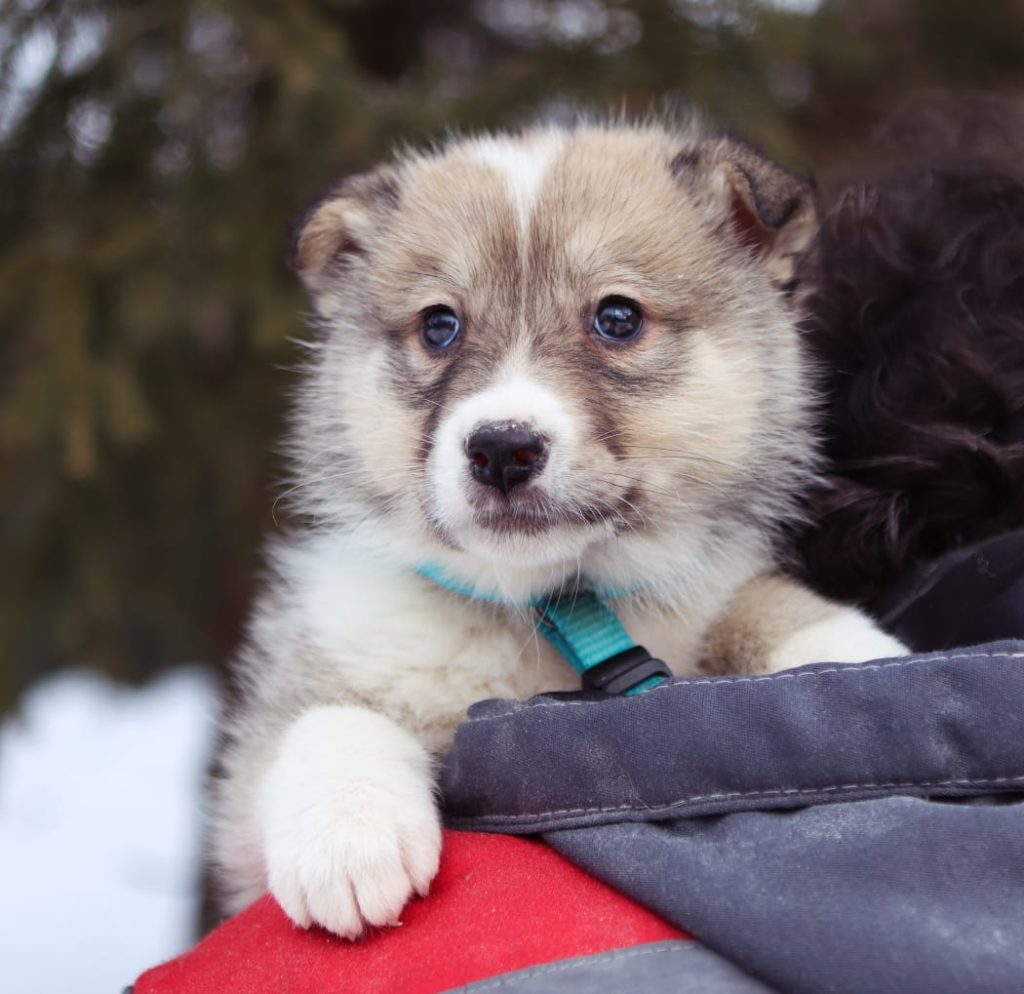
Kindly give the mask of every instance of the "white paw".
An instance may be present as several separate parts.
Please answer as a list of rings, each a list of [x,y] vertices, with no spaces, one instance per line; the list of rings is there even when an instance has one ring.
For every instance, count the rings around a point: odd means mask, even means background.
[[[260,801],[269,889],[291,920],[304,929],[315,923],[345,938],[354,939],[368,926],[396,925],[402,908],[414,894],[425,894],[438,868],[441,845],[440,823],[433,796],[429,757],[413,736],[383,716],[359,707],[319,707],[304,713],[289,729],[265,780]]]
[[[886,633],[865,615],[853,608],[847,608],[831,618],[798,629],[769,655],[768,671],[773,672],[815,662],[838,662],[853,663],[907,655],[909,651],[901,642]]]

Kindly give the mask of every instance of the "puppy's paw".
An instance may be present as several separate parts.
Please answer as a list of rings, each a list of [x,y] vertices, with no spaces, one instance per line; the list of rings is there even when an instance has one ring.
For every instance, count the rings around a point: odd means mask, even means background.
[[[841,662],[852,663],[908,655],[908,648],[878,627],[870,618],[853,608],[844,608],[827,619],[798,629],[768,656],[768,671],[773,672],[814,662]]]
[[[261,816],[269,889],[291,920],[303,928],[317,923],[340,936],[353,940],[369,925],[380,926],[397,923],[402,908],[414,894],[425,894],[437,871],[441,845],[440,823],[433,796],[429,757],[409,733],[375,712],[355,707],[319,707],[305,713],[290,728],[262,786]]]

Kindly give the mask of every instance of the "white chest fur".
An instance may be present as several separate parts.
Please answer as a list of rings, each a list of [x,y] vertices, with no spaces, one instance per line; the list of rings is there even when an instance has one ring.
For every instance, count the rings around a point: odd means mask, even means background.
[[[440,588],[416,573],[355,550],[343,539],[322,536],[280,548],[276,557],[289,591],[288,606],[295,627],[303,632],[316,662],[317,680],[330,680],[332,697],[370,702],[417,733],[434,748],[444,748],[470,702],[491,697],[524,699],[543,692],[579,689],[579,677],[536,630],[532,612],[473,600]],[[655,608],[634,598],[616,604],[617,613],[632,637],[683,675],[694,672],[697,650],[706,625],[722,607],[722,591],[709,591],[701,603],[690,603],[678,612]]]

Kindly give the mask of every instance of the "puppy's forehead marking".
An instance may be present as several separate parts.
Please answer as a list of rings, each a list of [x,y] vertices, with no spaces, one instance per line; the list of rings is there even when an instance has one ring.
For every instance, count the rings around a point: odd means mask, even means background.
[[[470,152],[472,158],[499,172],[503,176],[517,211],[521,229],[527,227],[541,188],[555,159],[565,142],[565,135],[555,131],[548,131],[521,137],[495,137],[481,138],[473,143]]]
[[[499,359],[519,342],[555,355],[579,324],[581,311],[609,293],[636,297],[650,314],[675,322],[699,323],[718,297],[724,262],[722,240],[707,236],[694,205],[669,168],[687,137],[652,131],[612,131],[597,127],[562,131],[547,128],[511,136],[487,136],[456,142],[430,155],[412,159],[405,168],[403,204],[390,237],[382,243],[377,265],[386,302],[398,323],[418,309],[440,302],[462,308],[469,317],[475,367]]]

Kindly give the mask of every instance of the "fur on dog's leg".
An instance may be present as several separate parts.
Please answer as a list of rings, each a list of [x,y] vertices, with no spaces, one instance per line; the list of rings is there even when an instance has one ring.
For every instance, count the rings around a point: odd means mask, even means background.
[[[425,894],[437,870],[441,845],[440,822],[433,796],[430,757],[414,736],[386,717],[358,706],[317,706],[303,713],[287,730],[262,785],[259,811],[270,890],[293,922],[304,927],[317,923],[346,938],[357,938],[366,925],[393,925],[411,895]]]
[[[790,578],[777,574],[765,574],[752,579],[739,590],[721,617],[712,626],[704,639],[701,668],[710,673],[773,672],[815,662],[859,662],[908,654],[907,648],[859,610],[827,600]]]

